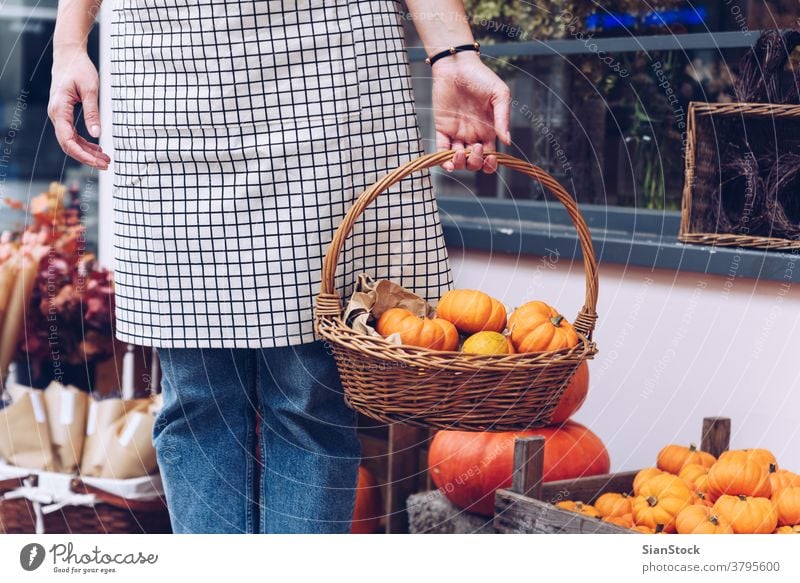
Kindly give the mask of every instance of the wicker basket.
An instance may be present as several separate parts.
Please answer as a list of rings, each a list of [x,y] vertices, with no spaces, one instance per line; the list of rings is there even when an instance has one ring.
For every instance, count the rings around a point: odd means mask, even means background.
[[[685,163],[685,174],[679,240],[685,243],[784,250],[800,250],[800,237],[776,236],[782,224],[792,223],[785,215],[777,193],[758,192],[759,205],[766,210],[764,218],[757,223],[751,213],[736,221],[727,217],[722,163],[733,150],[731,144],[744,134],[755,161],[759,150],[781,153],[795,150],[800,132],[800,106],[757,103],[715,103],[693,102],[689,106]],[[767,170],[760,160],[753,170],[753,189],[764,189],[763,177]],[[745,131],[748,123],[759,123],[765,126],[763,131]]]
[[[43,513],[36,502],[24,497],[2,500],[2,494],[24,487],[32,488],[37,485],[38,475],[32,474],[27,476],[8,479],[0,481],[0,534],[130,534],[147,533],[154,534],[171,532],[170,519],[163,499],[145,500],[129,500],[91,486],[76,478],[71,479],[70,488],[75,494],[92,494],[95,499],[94,505],[69,505],[50,513]]]
[[[574,347],[551,352],[502,355],[473,355],[394,344],[384,339],[355,332],[341,319],[342,307],[335,286],[335,273],[340,252],[356,221],[368,206],[385,190],[413,172],[439,165],[453,155],[453,151],[442,151],[412,160],[383,177],[361,194],[335,233],[323,263],[321,292],[316,303],[316,329],[319,336],[330,345],[337,363],[347,402],[356,411],[382,422],[401,422],[430,428],[472,430],[513,431],[547,424],[569,380],[583,361],[592,358],[597,350],[591,338],[595,324],[598,281],[596,261],[589,230],[573,199],[551,176],[538,167],[506,154],[496,154],[499,164],[523,173],[540,182],[566,207],[579,235],[586,275],[585,304],[573,323],[581,341]]]

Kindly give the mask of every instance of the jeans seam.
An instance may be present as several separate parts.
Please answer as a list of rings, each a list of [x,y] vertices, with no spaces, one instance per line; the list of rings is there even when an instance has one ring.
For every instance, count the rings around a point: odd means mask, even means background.
[[[247,415],[246,421],[247,425],[246,454],[246,501],[247,507],[245,512],[247,533],[254,533],[257,531],[253,500],[258,499],[258,493],[254,487],[256,466],[255,454],[256,436],[254,415]],[[248,386],[242,388],[252,394],[253,378],[252,361],[253,363],[252,353],[248,353],[246,382]]]

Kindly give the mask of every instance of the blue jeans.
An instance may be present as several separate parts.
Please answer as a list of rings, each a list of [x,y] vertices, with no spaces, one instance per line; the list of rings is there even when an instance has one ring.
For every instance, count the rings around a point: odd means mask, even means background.
[[[356,433],[356,414],[345,405],[335,364],[322,341],[304,345],[265,349],[159,349],[163,373],[163,407],[156,420],[153,437],[173,528],[178,533],[348,533],[354,505],[360,449]],[[255,430],[259,423],[260,440]]]

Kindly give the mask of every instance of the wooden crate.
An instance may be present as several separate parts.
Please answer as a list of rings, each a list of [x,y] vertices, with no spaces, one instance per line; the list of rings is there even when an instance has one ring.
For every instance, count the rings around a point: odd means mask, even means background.
[[[494,529],[498,533],[575,534],[628,534],[634,531],[599,520],[555,507],[554,503],[563,500],[579,500],[591,504],[601,495],[608,492],[632,492],[633,481],[638,471],[631,471],[567,480],[543,483],[544,439],[540,436],[517,438],[515,443],[513,482],[511,488],[498,490],[495,499]],[[714,417],[704,419],[701,436],[701,449],[717,457],[729,448],[731,423],[729,418]]]

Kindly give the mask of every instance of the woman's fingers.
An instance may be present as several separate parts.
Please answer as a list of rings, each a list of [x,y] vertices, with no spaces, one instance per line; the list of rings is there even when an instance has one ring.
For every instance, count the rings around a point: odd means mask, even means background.
[[[88,132],[93,138],[100,138],[100,118],[98,104],[99,92],[96,84],[92,83],[86,89],[81,91],[80,97],[83,108],[83,115],[86,128]]]
[[[455,152],[453,159],[453,166],[455,170],[462,170],[466,167],[466,163],[467,157],[463,142],[457,141],[452,142],[452,148]]]
[[[57,140],[63,151],[69,156],[82,163],[101,170],[107,169],[110,159],[99,146],[90,143],[77,134],[73,125],[74,119],[74,102],[67,98],[55,98],[51,103],[49,115],[54,127]]]
[[[451,142],[449,136],[448,136],[442,132],[438,131],[436,133],[436,143],[437,151],[442,151],[451,149]],[[451,159],[442,163],[441,165],[446,171],[451,172],[455,169]]]
[[[477,143],[472,146],[469,156],[466,161],[466,166],[468,170],[475,171],[480,170],[484,165],[483,146],[481,143]]]

